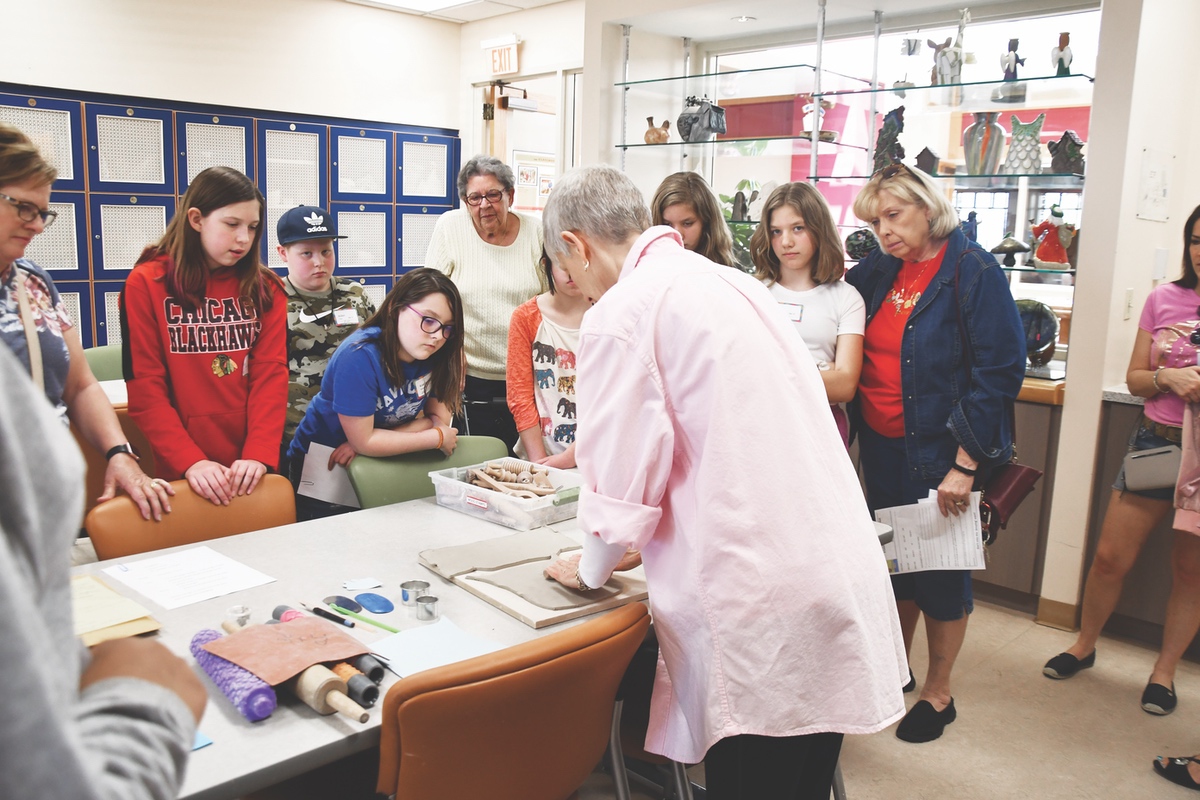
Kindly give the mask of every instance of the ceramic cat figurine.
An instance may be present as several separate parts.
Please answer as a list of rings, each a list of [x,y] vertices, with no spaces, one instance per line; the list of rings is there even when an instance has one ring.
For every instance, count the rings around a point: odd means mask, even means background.
[[[669,139],[669,131],[670,121],[665,118],[660,128],[654,124],[654,118],[651,116],[647,118],[648,128],[644,135],[644,140],[646,144],[661,144],[666,143]]]

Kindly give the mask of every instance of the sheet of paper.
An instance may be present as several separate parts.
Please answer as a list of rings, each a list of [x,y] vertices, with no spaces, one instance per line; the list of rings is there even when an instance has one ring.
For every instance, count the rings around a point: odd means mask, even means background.
[[[488,640],[464,632],[448,618],[443,617],[436,622],[404,631],[375,642],[372,649],[390,659],[389,667],[397,674],[406,677],[421,671],[453,663],[500,650],[502,646]]]
[[[332,470],[328,469],[328,462],[334,448],[315,443],[310,443],[308,452],[304,460],[298,493],[312,498],[339,505],[357,508],[361,507],[345,468],[336,464]]]
[[[982,570],[986,567],[982,542],[978,492],[971,494],[970,508],[958,516],[943,517],[938,509],[935,498],[926,498],[915,504],[876,510],[876,520],[893,528],[893,541],[883,547],[891,573],[901,573],[949,569]]]
[[[78,636],[129,621],[151,616],[151,612],[135,601],[121,595],[93,576],[82,575],[73,577],[71,583],[72,603],[75,635]]]
[[[199,546],[185,551],[112,566],[104,569],[105,574],[123,583],[164,608],[172,609],[275,581],[275,579],[217,552],[206,546]]]

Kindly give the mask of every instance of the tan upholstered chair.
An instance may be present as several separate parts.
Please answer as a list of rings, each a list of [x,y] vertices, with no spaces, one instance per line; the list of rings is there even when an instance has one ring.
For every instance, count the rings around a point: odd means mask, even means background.
[[[107,465],[104,453],[97,451],[82,435],[73,423],[70,429],[85,459],[85,513],[96,505],[96,498],[102,493]],[[129,416],[126,408],[120,407],[115,410],[119,422],[127,439],[139,453],[141,469],[148,475],[155,476],[155,460],[148,440]]]
[[[252,494],[234,498],[228,506],[217,506],[192,491],[186,480],[171,482],[177,494],[171,499],[172,513],[164,515],[161,522],[143,520],[137,507],[129,497],[123,495],[93,508],[85,517],[85,527],[92,541],[99,559],[104,560],[174,546],[193,543],[292,523],[296,521],[294,492],[291,483],[281,475],[269,474],[264,476]]]
[[[441,800],[447,798],[487,798],[491,800],[563,800],[576,791],[603,756],[608,742],[616,693],[621,677],[650,623],[645,606],[635,602],[580,625],[499,652],[416,674],[392,685],[383,704],[378,792],[404,800]]]

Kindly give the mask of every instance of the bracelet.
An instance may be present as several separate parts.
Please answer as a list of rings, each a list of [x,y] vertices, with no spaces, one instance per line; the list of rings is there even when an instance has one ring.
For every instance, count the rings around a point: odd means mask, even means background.
[[[583,592],[587,592],[593,589],[587,585],[582,578],[577,567],[576,583],[579,590]]]
[[[442,449],[444,442],[444,436],[443,432],[441,428],[435,426],[435,429],[438,435],[438,442],[435,449]]]
[[[1166,367],[1159,367],[1153,372],[1152,381],[1154,387],[1160,394],[1169,392],[1170,391],[1159,384],[1159,373]]]
[[[974,477],[977,475],[977,469],[970,469],[962,466],[955,462],[951,468],[967,476]]]

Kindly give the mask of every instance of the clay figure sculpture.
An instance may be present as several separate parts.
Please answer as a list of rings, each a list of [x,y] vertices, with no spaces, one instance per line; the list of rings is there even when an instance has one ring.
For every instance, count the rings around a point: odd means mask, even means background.
[[[960,227],[966,237],[972,241],[977,241],[978,227],[977,212],[972,211],[968,213],[968,218],[960,222]]]
[[[1070,66],[1073,60],[1073,54],[1070,46],[1070,35],[1067,31],[1059,34],[1059,40],[1058,44],[1051,52],[1051,63],[1056,69],[1056,76],[1061,77],[1070,75]]]
[[[1027,253],[1031,248],[1023,242],[1015,238],[1012,232],[1008,232],[999,244],[992,248],[990,252],[996,254],[1004,256],[1002,262],[1003,266],[1010,267],[1016,266],[1016,262],[1015,258],[1016,254]]]
[[[739,190],[734,195],[731,212],[731,221],[742,222],[749,220],[748,211],[748,204],[744,192]]]
[[[1003,171],[1008,174],[1041,174],[1041,155],[1040,132],[1046,118],[1044,111],[1036,119],[1029,123],[1022,123],[1015,115],[1011,115],[1012,135]]]
[[[513,459],[505,459],[486,463],[483,467],[469,470],[467,476],[471,484],[521,498],[532,499],[553,494],[557,491],[550,479],[548,469],[540,465]]]
[[[1038,267],[1064,269],[1070,266],[1066,251],[1075,235],[1075,226],[1065,223],[1063,210],[1057,205],[1052,205],[1048,218],[1031,229],[1038,242],[1034,254],[1034,262]]]
[[[1085,170],[1085,162],[1082,152],[1084,143],[1073,130],[1067,129],[1062,135],[1058,141],[1048,142],[1047,146],[1052,155],[1051,162],[1051,172],[1056,173],[1069,173],[1081,175]]]
[[[1017,50],[1019,39],[1010,39],[1008,45],[1008,51],[1001,56],[1000,64],[1003,71],[1005,84],[998,87],[992,92],[991,100],[995,102],[1015,103],[1024,102],[1026,98],[1026,84],[1018,82],[1018,67],[1024,65],[1026,59],[1019,57]]]
[[[877,137],[872,174],[892,164],[901,162],[905,154],[903,146],[898,142],[898,136],[904,129],[904,118],[905,106],[900,106],[884,116],[883,124]]]
[[[644,135],[644,140],[646,144],[661,144],[666,143],[669,139],[669,134],[670,120],[664,119],[660,127],[655,125],[652,116],[647,118],[648,128]]]

